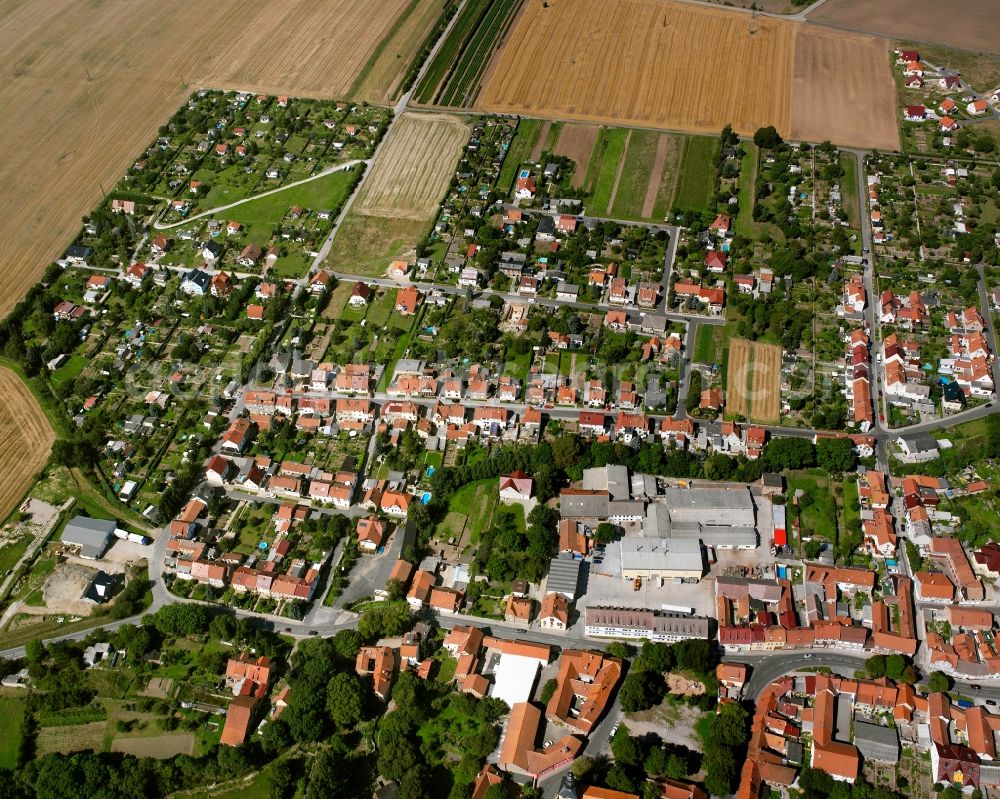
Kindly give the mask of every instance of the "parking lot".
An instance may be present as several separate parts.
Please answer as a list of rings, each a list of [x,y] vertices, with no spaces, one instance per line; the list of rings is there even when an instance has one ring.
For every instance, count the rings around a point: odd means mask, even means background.
[[[678,584],[666,578],[660,587],[657,581],[644,580],[637,592],[632,582],[622,578],[620,547],[616,542],[606,546],[603,552],[596,552],[581,571],[581,589],[584,593],[576,604],[581,610],[589,605],[613,605],[659,609],[663,604],[691,607],[696,615],[714,616],[715,577],[721,574],[739,572],[745,576],[774,577],[774,560],[763,545],[754,550],[715,549],[714,553],[717,560],[700,582]]]

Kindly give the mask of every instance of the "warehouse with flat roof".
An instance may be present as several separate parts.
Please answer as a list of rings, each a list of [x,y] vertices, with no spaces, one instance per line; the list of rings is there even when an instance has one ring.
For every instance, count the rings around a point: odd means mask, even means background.
[[[67,545],[79,547],[81,557],[91,559],[99,559],[106,551],[117,527],[117,523],[113,521],[94,519],[81,515],[73,517],[66,525],[61,536],[62,542]]]
[[[703,545],[723,549],[755,549],[758,545],[758,534],[754,527],[708,525],[692,521],[672,522],[669,508],[661,503],[652,503],[647,507],[642,529],[642,537],[674,540],[687,539],[699,540]]]
[[[756,526],[755,506],[749,488],[745,486],[740,488],[666,488],[663,493],[663,502],[667,507],[671,524],[697,523],[709,527],[735,527],[752,528]]]
[[[622,575],[625,579],[634,579],[638,577],[649,579],[660,577],[667,579],[678,578],[699,580],[705,572],[705,560],[702,547],[698,539],[656,539],[643,536],[630,536],[622,539],[620,543],[621,553]]]

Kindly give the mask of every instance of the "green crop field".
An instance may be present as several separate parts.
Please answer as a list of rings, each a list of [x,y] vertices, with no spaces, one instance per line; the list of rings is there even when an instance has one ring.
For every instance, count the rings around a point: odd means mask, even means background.
[[[682,161],[679,183],[675,205],[683,211],[705,211],[710,209],[715,182],[716,171],[714,161],[718,144],[717,139],[711,137],[691,136],[687,140]]]
[[[457,59],[439,95],[438,103],[448,106],[470,106],[478,90],[479,84],[489,64],[493,53],[499,45],[512,22],[521,0],[496,0],[485,9],[470,37],[466,38]]]
[[[657,144],[660,134],[655,132],[634,130],[626,152],[623,169],[611,215],[617,218],[641,218],[643,206],[650,180],[650,175],[656,155]]]
[[[436,54],[415,93],[418,103],[429,103],[436,99],[436,91],[441,84],[450,68],[482,19],[489,4],[489,0],[470,0],[455,23],[448,37]]]
[[[591,193],[585,204],[589,213],[600,216],[606,214],[619,163],[625,150],[625,144],[629,133],[628,129],[614,128],[601,131],[588,169],[587,184],[590,188]]]
[[[24,712],[24,703],[20,698],[2,697],[0,701],[0,729],[4,730],[4,735],[0,737],[0,768],[13,769],[17,764],[17,755],[21,739],[21,722]]]

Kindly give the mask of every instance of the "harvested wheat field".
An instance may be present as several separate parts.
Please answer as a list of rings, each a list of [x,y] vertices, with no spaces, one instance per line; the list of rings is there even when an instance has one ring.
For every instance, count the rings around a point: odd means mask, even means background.
[[[8,369],[0,367],[0,472],[6,476],[0,483],[0,519],[4,518],[17,504],[47,460],[54,440],[54,435],[42,410],[28,388],[15,373]]]
[[[791,125],[790,88],[793,64],[793,26],[780,20],[760,17],[751,21],[749,15],[657,0],[527,0],[514,28],[494,62],[479,96],[479,106],[491,111],[535,114],[563,118],[717,132],[728,122],[740,133],[751,133],[762,125],[773,124],[786,135]]]
[[[811,141],[829,140],[841,145],[896,150],[900,147],[896,109],[896,91],[890,68],[888,44],[883,40],[869,36],[862,36],[810,25],[798,27],[795,39],[795,58],[792,94],[791,136],[795,139]]]
[[[353,211],[370,216],[389,216],[428,221],[434,214],[446,190],[461,152],[469,137],[469,130],[460,118],[451,115],[408,113],[400,119],[357,196]]]
[[[810,22],[901,39],[935,43],[958,48],[1000,55],[1000,20],[996,0],[956,0],[950,3],[943,3],[937,0],[828,0],[824,4],[808,15]]]
[[[458,116],[409,112],[401,117],[392,130],[356,197],[334,240],[328,262],[334,270],[371,275],[382,274],[391,260],[410,258],[418,241],[425,235],[444,195],[470,133],[469,129]]]
[[[780,346],[749,341],[741,338],[731,338],[729,348],[727,378],[726,411],[730,414],[761,422],[778,422],[780,414],[780,384],[781,350]]]
[[[575,165],[572,181],[572,188],[581,188],[585,181],[591,157],[600,127],[595,125],[566,123],[561,130],[560,134],[553,151],[555,155],[566,157],[574,161]]]
[[[216,87],[270,93],[328,97],[346,94],[382,39],[393,30],[396,20],[409,4],[408,0],[284,0],[250,4],[251,25],[246,19],[232,30],[221,30],[223,49],[217,49],[193,75],[195,83]]]
[[[109,188],[150,141],[159,127],[198,85],[265,87],[286,94],[333,96],[345,93],[407,0],[289,0],[279,3],[262,0],[217,0],[209,4],[169,0],[103,0],[85,3],[74,0],[9,0],[0,5],[0,71],[4,76],[0,97],[5,119],[0,127],[0,262],[0,316],[5,315],[54,258],[59,257],[79,228],[81,219],[100,199],[102,186]]]

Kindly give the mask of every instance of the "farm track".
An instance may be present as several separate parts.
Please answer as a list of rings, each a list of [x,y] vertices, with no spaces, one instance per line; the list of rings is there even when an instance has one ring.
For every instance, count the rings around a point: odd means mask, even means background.
[[[630,129],[627,134],[619,161],[607,205],[606,213],[610,216],[617,197],[619,187],[626,163],[629,145],[632,139],[633,131]]]

